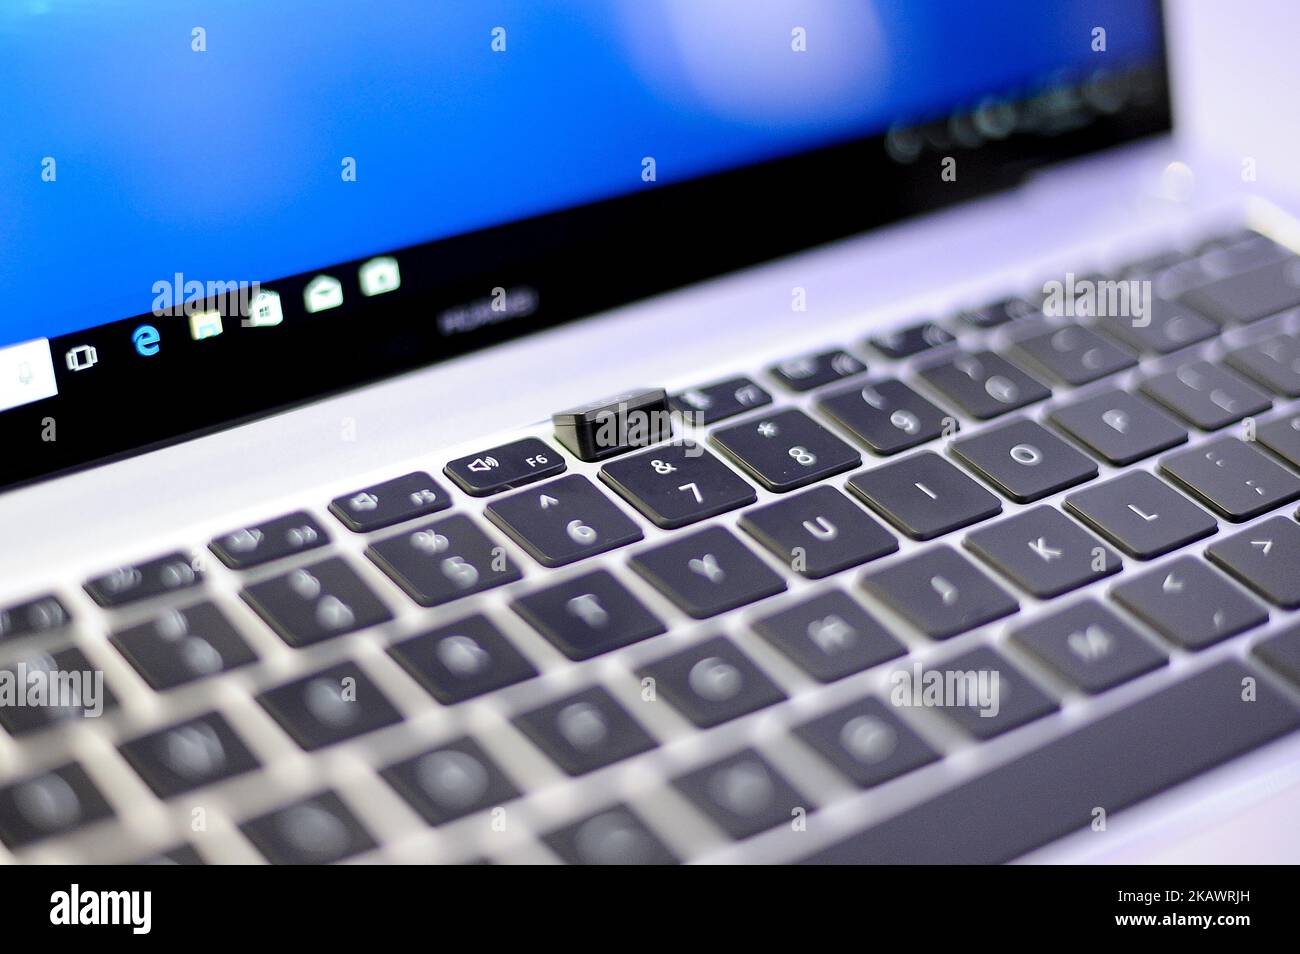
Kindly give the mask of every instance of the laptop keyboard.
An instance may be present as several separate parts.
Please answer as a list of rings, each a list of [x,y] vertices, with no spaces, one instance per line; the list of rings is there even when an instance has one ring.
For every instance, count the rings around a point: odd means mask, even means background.
[[[0,706],[0,724],[24,769],[0,764],[0,843],[19,860],[323,863],[350,860],[636,862],[745,860],[997,862],[1013,859],[1092,822],[1300,728],[1300,528],[1291,509],[1300,489],[1300,295],[1300,259],[1255,233],[1233,232],[1190,252],[1155,255],[1119,273],[1151,281],[1158,294],[1145,324],[1115,317],[1048,318],[1033,296],[1014,296],[847,346],[801,352],[754,373],[685,388],[667,399],[692,425],[616,454],[590,447],[591,406],[567,412],[561,436],[534,432],[441,462],[448,487],[425,471],[396,474],[217,535],[85,580],[81,596],[56,587],[0,609],[0,670],[84,670],[109,652],[139,680],[105,689],[103,718],[87,719],[83,699],[61,707]],[[998,711],[891,700],[892,673],[997,673]],[[112,620],[101,636],[82,613]]]

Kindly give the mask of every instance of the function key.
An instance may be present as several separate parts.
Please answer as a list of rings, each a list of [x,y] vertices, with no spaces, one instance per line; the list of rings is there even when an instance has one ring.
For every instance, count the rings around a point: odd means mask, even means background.
[[[972,354],[962,353],[947,361],[918,370],[920,377],[966,413],[980,420],[988,419],[1050,397],[1051,393],[1045,386],[1005,359],[989,351],[981,351]]]
[[[119,631],[109,639],[154,690],[166,690],[209,676],[255,662],[256,655],[223,613],[212,602],[204,602],[182,610],[170,610],[153,620]]]
[[[672,427],[667,394],[663,388],[649,388],[630,391],[584,404],[552,415],[556,437],[563,446],[580,459],[588,462],[602,460],[636,447],[647,446],[672,437]]]
[[[756,665],[727,639],[716,637],[644,667],[637,672],[640,678],[653,680],[656,690],[697,727],[708,728],[783,701],[787,696]]]
[[[557,567],[640,540],[643,534],[640,528],[584,476],[572,474],[538,487],[491,502],[484,510],[488,518],[545,567]]]
[[[1192,425],[1202,430],[1214,430],[1269,409],[1272,404],[1268,396],[1232,372],[1204,361],[1186,363],[1175,370],[1151,377],[1140,385],[1140,390]]]
[[[441,511],[452,505],[448,495],[426,472],[414,472],[334,499],[329,506],[330,511],[351,531],[363,533],[389,526],[396,523]]]
[[[1137,361],[1131,354],[1086,328],[1076,325],[1068,325],[1020,339],[1012,346],[1015,354],[1061,383],[1075,386],[1084,384],[1135,365]]]
[[[1258,516],[1300,497],[1300,479],[1250,443],[1232,437],[1219,437],[1201,445],[1171,454],[1160,460],[1161,470],[1198,499],[1229,520],[1239,522]]]
[[[952,442],[950,450],[957,458],[1014,501],[1022,503],[1032,502],[1098,476],[1098,467],[1093,461],[1034,421],[1020,418],[984,430],[974,435]]]
[[[55,631],[66,625],[71,619],[71,615],[58,598],[52,594],[47,595],[0,609],[0,642]]]
[[[486,616],[479,614],[402,641],[390,647],[389,652],[428,692],[446,706],[537,676],[537,671]]]
[[[829,383],[866,371],[866,364],[842,349],[834,349],[816,354],[802,356],[782,361],[768,369],[769,373],[785,387],[796,392],[805,392]]]
[[[1062,610],[1042,616],[1013,630],[1010,637],[1013,641],[1044,661],[1061,675],[1087,694],[1099,693],[1166,664],[1168,656],[1095,599],[1086,599]]]
[[[367,555],[414,600],[422,606],[435,606],[520,579],[522,574],[500,545],[494,543],[468,516],[458,513],[375,543],[367,548]]]
[[[570,659],[585,659],[663,633],[666,627],[649,610],[608,571],[602,569],[561,582],[544,590],[524,595],[513,601],[512,608]]]
[[[672,409],[687,416],[687,421],[698,426],[709,424],[772,403],[771,395],[748,377],[741,376],[703,387],[689,389],[671,397]]]
[[[1040,309],[1021,297],[1008,297],[979,308],[961,312],[959,317],[976,328],[984,329],[996,327],[1012,321],[1016,321],[1043,314]]]
[[[448,462],[443,472],[464,491],[472,496],[485,496],[526,485],[535,481],[558,475],[567,468],[562,456],[539,439],[529,437]]]
[[[169,798],[252,771],[260,767],[259,761],[246,747],[222,715],[211,712],[175,726],[134,739],[120,746],[121,754],[160,798]]]
[[[783,591],[786,587],[785,580],[748,549],[728,530],[719,526],[711,526],[638,553],[630,560],[631,567],[689,615],[697,619],[706,618]]]
[[[1083,400],[1056,408],[1049,413],[1049,421],[1110,464],[1122,466],[1186,442],[1188,432],[1170,417],[1148,402],[1125,391],[1113,388]]]
[[[544,835],[543,840],[565,863],[585,865],[667,865],[679,863],[677,859],[634,813],[621,805]]]
[[[515,726],[570,776],[582,775],[654,748],[655,741],[613,698],[606,689],[596,686],[521,714],[512,721]]]
[[[1111,592],[1112,598],[1171,641],[1187,649],[1196,650],[1266,622],[1269,614],[1264,607],[1208,564],[1190,556],[1181,557],[1117,584]]]
[[[54,653],[34,655],[12,660],[0,669],[0,682],[8,681],[14,687],[27,687],[37,673],[49,674],[52,681],[57,681],[58,699],[42,705],[30,704],[20,693],[0,695],[0,725],[14,737],[45,729],[75,718],[95,718],[118,704],[115,696],[104,683],[101,667],[93,666],[82,651],[75,647],[67,647]]]
[[[754,488],[702,447],[691,442],[666,445],[607,464],[601,468],[600,477],[660,528],[675,529],[756,501]]]
[[[328,791],[242,823],[240,830],[272,864],[284,865],[331,864],[376,848],[374,839],[336,793]]]
[[[956,338],[938,324],[927,321],[896,331],[884,333],[870,338],[867,343],[890,359],[903,359],[918,353],[952,343]]]
[[[381,774],[431,825],[440,825],[480,810],[500,805],[516,797],[520,793],[475,741],[466,737],[387,767]]]
[[[219,536],[210,543],[210,548],[226,566],[232,569],[245,569],[324,545],[329,542],[329,535],[306,510],[293,513],[255,525],[241,528]]]
[[[259,693],[257,700],[303,750],[312,751],[400,722],[401,715],[356,663],[346,662],[315,674]]]
[[[195,569],[190,557],[180,551],[134,565],[124,566],[86,582],[85,589],[101,607],[118,607],[137,601],[192,587],[201,582],[202,574]]]
[[[19,849],[47,838],[63,834],[96,821],[112,817],[112,809],[82,767],[75,763],[69,763],[42,774],[0,787],[0,840],[11,849]]]
[[[730,757],[676,779],[673,784],[698,808],[734,839],[743,839],[781,824],[789,824],[796,808],[810,810],[815,806],[796,791],[792,785],[753,749],[746,749]]]
[[[793,570],[806,578],[819,578],[894,552],[898,547],[896,539],[862,509],[833,487],[820,486],[747,511],[740,517],[739,526]]]
[[[711,441],[768,490],[782,494],[852,468],[861,463],[861,457],[853,448],[801,411],[787,408],[765,417],[713,431]]]
[[[388,621],[392,614],[348,564],[341,557],[334,557],[249,586],[243,592],[243,597],[286,643],[296,648]]]
[[[891,379],[827,395],[819,401],[818,407],[877,455],[890,455],[957,431],[957,421],[903,383]]]

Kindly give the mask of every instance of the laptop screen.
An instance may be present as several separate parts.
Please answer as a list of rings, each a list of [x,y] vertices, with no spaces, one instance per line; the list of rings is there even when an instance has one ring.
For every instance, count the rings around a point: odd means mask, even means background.
[[[0,440],[0,485],[13,484],[187,436],[453,356],[644,295],[998,187],[1040,163],[1168,127],[1159,3],[1128,0],[1011,0],[956,5],[938,0],[713,0],[497,2],[230,0],[221,4],[166,0],[111,4],[80,0],[18,0],[0,7],[0,181]],[[963,173],[945,189],[935,164],[954,155]],[[782,208],[793,194],[803,200],[800,215]]]

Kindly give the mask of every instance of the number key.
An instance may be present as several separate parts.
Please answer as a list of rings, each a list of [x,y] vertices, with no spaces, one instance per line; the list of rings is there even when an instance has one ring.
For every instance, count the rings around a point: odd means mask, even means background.
[[[375,543],[367,549],[367,555],[411,596],[420,606],[435,606],[520,579],[520,572],[501,547],[497,546],[465,514],[455,514]]]
[[[710,453],[691,441],[680,444],[667,445],[602,466],[600,477],[659,527],[673,529],[755,502],[756,494],[752,487]]]
[[[768,490],[779,493],[790,491],[857,466],[861,461],[861,456],[847,444],[799,410],[787,409],[759,419],[717,430],[710,437],[714,443]]]
[[[1049,389],[1003,358],[987,350],[971,354],[961,353],[947,361],[922,369],[919,373],[924,380],[972,417],[984,420],[1050,397]]]
[[[955,432],[957,428],[957,421],[898,380],[887,380],[827,395],[820,402],[818,407],[876,454],[889,455]]]
[[[544,566],[557,567],[640,540],[643,535],[639,527],[602,493],[584,476],[573,474],[529,490],[493,502],[484,510],[488,518],[505,532]]]

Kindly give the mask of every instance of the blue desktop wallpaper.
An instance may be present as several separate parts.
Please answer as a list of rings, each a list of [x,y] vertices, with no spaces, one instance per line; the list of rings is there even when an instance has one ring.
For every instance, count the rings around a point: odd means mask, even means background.
[[[802,0],[387,0],[367,3],[338,0],[2,0],[0,18],[0,345],[73,331],[150,310],[158,280],[269,281],[284,275],[881,131],[894,121],[926,118],[1068,73],[1144,60],[1159,47],[1156,4],[1129,0]],[[1090,47],[1094,26],[1107,28],[1107,52]],[[655,158],[657,182],[642,181],[642,158]],[[805,30],[806,52],[792,51],[793,28]],[[355,161],[355,182],[341,175],[348,157]]]

